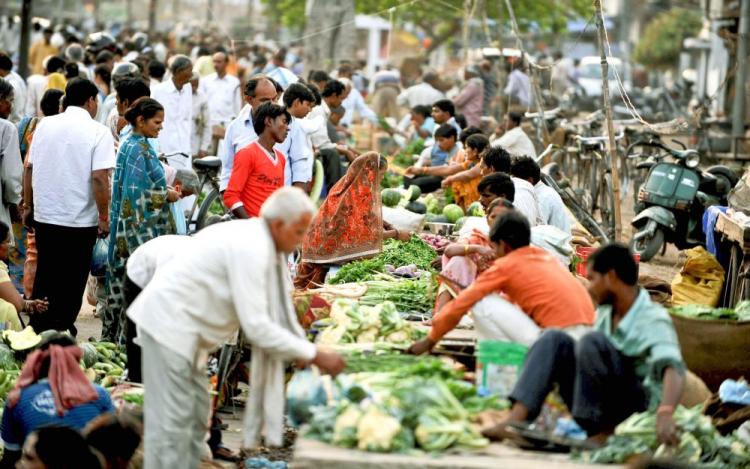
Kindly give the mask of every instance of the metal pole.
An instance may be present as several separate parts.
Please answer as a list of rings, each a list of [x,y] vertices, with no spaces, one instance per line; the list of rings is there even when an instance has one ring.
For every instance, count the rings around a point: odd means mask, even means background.
[[[149,0],[148,23],[148,32],[151,37],[155,33],[156,23],[157,0]]]
[[[29,74],[29,67],[30,31],[30,26],[32,14],[32,4],[31,0],[23,0],[21,14],[21,31],[19,45],[19,57],[18,72],[25,80]]]
[[[207,3],[206,19],[206,23],[209,24],[213,21],[214,18],[213,13],[214,4],[213,0],[208,0]]]
[[[607,143],[607,148],[612,178],[612,185],[614,200],[615,231],[614,236],[615,241],[620,240],[622,232],[620,198],[620,183],[616,159],[615,149],[616,147],[609,88],[608,71],[608,65],[605,47],[604,23],[601,0],[594,0],[594,4],[596,11],[596,19],[598,34],[598,43],[601,61],[602,75],[602,91],[603,107],[605,111],[608,138]]]
[[[732,131],[734,145],[732,146],[736,149],[738,139],[744,137],[745,119],[745,105],[746,95],[745,91],[747,74],[748,34],[750,27],[750,0],[741,0],[741,6],[739,22],[739,32],[736,56],[737,64],[737,71],[735,81],[735,92],[733,108]]]

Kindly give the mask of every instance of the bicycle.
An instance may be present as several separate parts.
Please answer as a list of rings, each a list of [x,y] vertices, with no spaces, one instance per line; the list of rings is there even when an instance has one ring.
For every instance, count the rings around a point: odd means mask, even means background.
[[[203,158],[192,160],[192,167],[198,178],[199,182],[195,200],[187,216],[188,231],[191,235],[212,224],[232,219],[231,211],[225,206],[219,187],[219,176],[222,164],[220,158],[213,156],[208,156]],[[158,159],[168,164],[168,157],[181,156],[189,159],[190,156],[182,152],[176,152],[169,154],[160,154]]]
[[[557,163],[550,163],[542,167],[541,176],[542,182],[555,190],[560,196],[566,206],[581,225],[603,244],[607,243],[611,237],[602,229],[600,224],[578,201],[575,193],[570,186],[564,188],[559,185],[553,175],[556,170]],[[560,150],[560,148],[550,144],[541,154],[536,157],[536,162],[539,163],[545,158]]]

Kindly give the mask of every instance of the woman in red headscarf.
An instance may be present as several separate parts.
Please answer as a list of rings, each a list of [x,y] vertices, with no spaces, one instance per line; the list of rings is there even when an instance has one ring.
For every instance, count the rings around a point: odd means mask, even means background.
[[[409,239],[411,233],[392,229],[388,226],[384,226],[380,193],[380,182],[387,168],[387,162],[376,152],[368,152],[355,159],[349,167],[345,176],[332,187],[312,222],[302,246],[302,256],[295,279],[295,288],[306,289],[323,283],[329,267],[364,258],[372,257],[382,252],[382,240],[395,237],[405,241]]]

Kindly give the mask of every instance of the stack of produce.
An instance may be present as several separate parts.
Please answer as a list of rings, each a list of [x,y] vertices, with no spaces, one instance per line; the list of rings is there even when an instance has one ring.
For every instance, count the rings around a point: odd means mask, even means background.
[[[428,244],[440,254],[451,242],[446,237],[429,233],[424,233],[420,235],[420,238]]]
[[[407,322],[402,319],[393,303],[389,301],[384,301],[367,305],[362,305],[353,300],[344,298],[335,300],[332,306],[330,317],[323,323],[328,323],[328,327],[317,336],[316,343],[330,345],[337,344],[387,342],[397,344],[407,344],[423,336]],[[320,325],[320,321],[316,324]]]
[[[701,406],[691,409],[678,406],[674,416],[680,436],[680,445],[674,449],[659,444],[656,432],[656,414],[652,412],[634,414],[616,427],[615,435],[609,438],[607,445],[584,456],[590,463],[624,463],[634,456],[652,456],[658,459],[671,459],[679,462],[691,464],[701,463],[700,467],[723,468],[729,469],[750,467],[750,453],[747,446],[734,435],[721,436],[713,426],[709,417],[701,414]]]
[[[353,352],[347,357],[348,369],[357,373],[340,376],[337,381],[340,392],[337,398],[327,405],[313,408],[308,436],[339,446],[377,452],[441,452],[450,448],[475,449],[485,447],[489,442],[481,436],[471,420],[483,410],[507,408],[508,403],[499,399],[478,397],[472,385],[461,380],[461,375],[439,359],[432,357],[418,357],[399,355],[389,351],[382,351],[373,354],[366,352]]]
[[[709,306],[697,305],[683,305],[674,307],[669,311],[673,314],[693,319],[714,320],[750,321],[750,300],[743,300],[734,308],[714,308]]]
[[[123,375],[127,360],[124,349],[111,342],[84,342],[79,344],[83,352],[82,364],[88,377],[92,381],[100,384],[106,388],[110,388],[116,385]]]
[[[436,251],[417,236],[412,236],[409,242],[403,242],[393,239],[386,240],[383,244],[383,252],[374,258],[351,262],[343,266],[329,282],[333,284],[348,283],[379,279],[383,277],[379,273],[385,273],[387,264],[396,267],[415,265],[419,270],[432,271],[432,263],[437,256]]]
[[[409,143],[402,151],[395,155],[392,161],[393,165],[403,168],[407,168],[414,165],[416,158],[414,157],[422,153],[425,147],[424,140],[418,139]]]

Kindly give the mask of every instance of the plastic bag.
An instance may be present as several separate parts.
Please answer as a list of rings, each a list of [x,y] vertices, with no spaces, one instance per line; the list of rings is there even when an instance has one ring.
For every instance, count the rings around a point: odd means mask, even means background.
[[[571,244],[572,238],[569,234],[551,225],[540,225],[531,228],[531,244],[544,249],[557,259],[567,268],[570,264],[571,257],[573,253],[573,249]]]
[[[102,238],[98,238],[94,246],[90,266],[90,272],[93,277],[104,277],[106,274],[106,270],[108,263],[109,237]]]
[[[750,168],[748,168],[742,177],[728,195],[728,202],[730,207],[747,215],[750,215]]]
[[[697,247],[687,251],[687,259],[681,270],[672,281],[672,305],[704,305],[713,307],[717,305],[721,295],[725,275],[725,271],[713,255],[709,253],[702,247]]]
[[[421,232],[424,226],[426,216],[423,214],[417,214],[402,208],[393,208],[382,206],[382,212],[383,220],[399,231],[417,232]]]
[[[294,426],[298,426],[308,421],[312,415],[311,408],[317,406],[326,405],[328,398],[324,384],[319,372],[316,370],[310,368],[296,371],[287,385],[287,412],[290,422]]]

